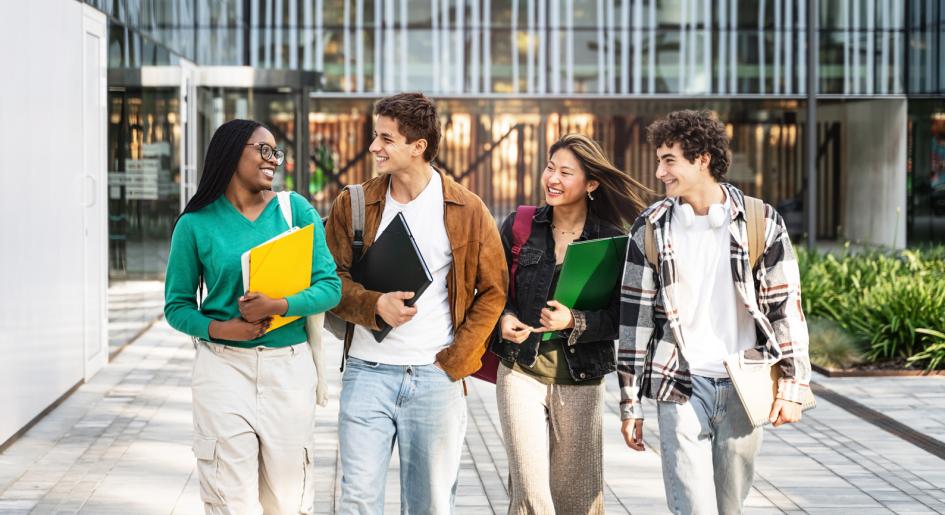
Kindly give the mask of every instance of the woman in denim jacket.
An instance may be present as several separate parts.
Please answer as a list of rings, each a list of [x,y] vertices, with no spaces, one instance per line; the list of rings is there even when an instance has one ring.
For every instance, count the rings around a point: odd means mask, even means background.
[[[608,308],[596,311],[570,310],[552,299],[568,243],[622,235],[645,206],[643,197],[649,190],[612,165],[604,156],[599,144],[584,136],[571,133],[552,145],[541,180],[546,202],[533,215],[530,235],[520,250],[515,276],[500,324],[501,336],[493,342],[492,349],[501,359],[497,380],[497,401],[509,462],[511,490],[510,514],[552,514],[603,513],[601,410],[604,376],[616,369],[613,339],[617,339],[619,295],[617,289]],[[507,261],[511,268],[515,212],[505,219],[500,231]],[[541,341],[544,332],[554,333],[552,340]]]

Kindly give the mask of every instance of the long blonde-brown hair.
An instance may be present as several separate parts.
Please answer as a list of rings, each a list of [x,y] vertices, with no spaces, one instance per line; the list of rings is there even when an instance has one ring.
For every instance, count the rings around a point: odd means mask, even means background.
[[[589,137],[579,134],[567,134],[552,145],[548,153],[549,159],[559,150],[566,148],[572,152],[581,164],[588,181],[597,180],[600,186],[590,194],[595,198],[588,201],[588,211],[596,217],[617,227],[628,228],[647,205],[647,200],[654,195],[652,191],[634,179],[627,173],[615,167],[605,156],[599,144]]]

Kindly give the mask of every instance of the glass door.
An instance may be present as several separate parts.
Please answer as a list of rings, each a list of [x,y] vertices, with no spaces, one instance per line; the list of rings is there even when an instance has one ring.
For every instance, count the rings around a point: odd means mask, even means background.
[[[180,210],[182,185],[181,130],[181,101],[179,87],[114,87],[109,90],[108,161],[109,266],[109,279],[162,279],[165,271],[172,227]]]

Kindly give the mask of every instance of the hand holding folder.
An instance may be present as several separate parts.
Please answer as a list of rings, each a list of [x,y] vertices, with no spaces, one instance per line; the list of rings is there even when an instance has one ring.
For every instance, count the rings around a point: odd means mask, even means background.
[[[615,289],[619,287],[623,268],[622,264],[625,260],[628,237],[624,235],[572,243],[568,245],[553,299],[568,308],[588,311],[606,309],[612,300]],[[552,340],[554,332],[545,332],[542,336],[542,341]]]
[[[262,293],[271,298],[281,298],[293,295],[309,287],[311,283],[312,263],[312,252],[314,240],[314,225],[309,225],[302,228],[293,228],[245,252],[241,257],[244,292],[254,291]],[[296,320],[301,317],[285,317],[277,315],[273,317],[267,333]]]
[[[398,213],[356,264],[352,268],[351,272],[354,279],[367,289],[384,293],[399,291],[414,293],[412,297],[403,301],[406,306],[413,306],[433,280],[432,276],[407,225],[402,213]],[[382,322],[380,330],[372,332],[377,342],[381,342],[393,328],[387,324]]]

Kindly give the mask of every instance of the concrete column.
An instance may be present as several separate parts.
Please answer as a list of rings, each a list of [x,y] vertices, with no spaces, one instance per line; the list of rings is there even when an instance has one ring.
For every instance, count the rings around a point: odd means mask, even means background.
[[[845,171],[844,196],[846,200],[844,210],[843,237],[851,241],[873,245],[902,248],[906,245],[906,219],[907,103],[904,98],[850,102],[844,105],[843,116]]]

